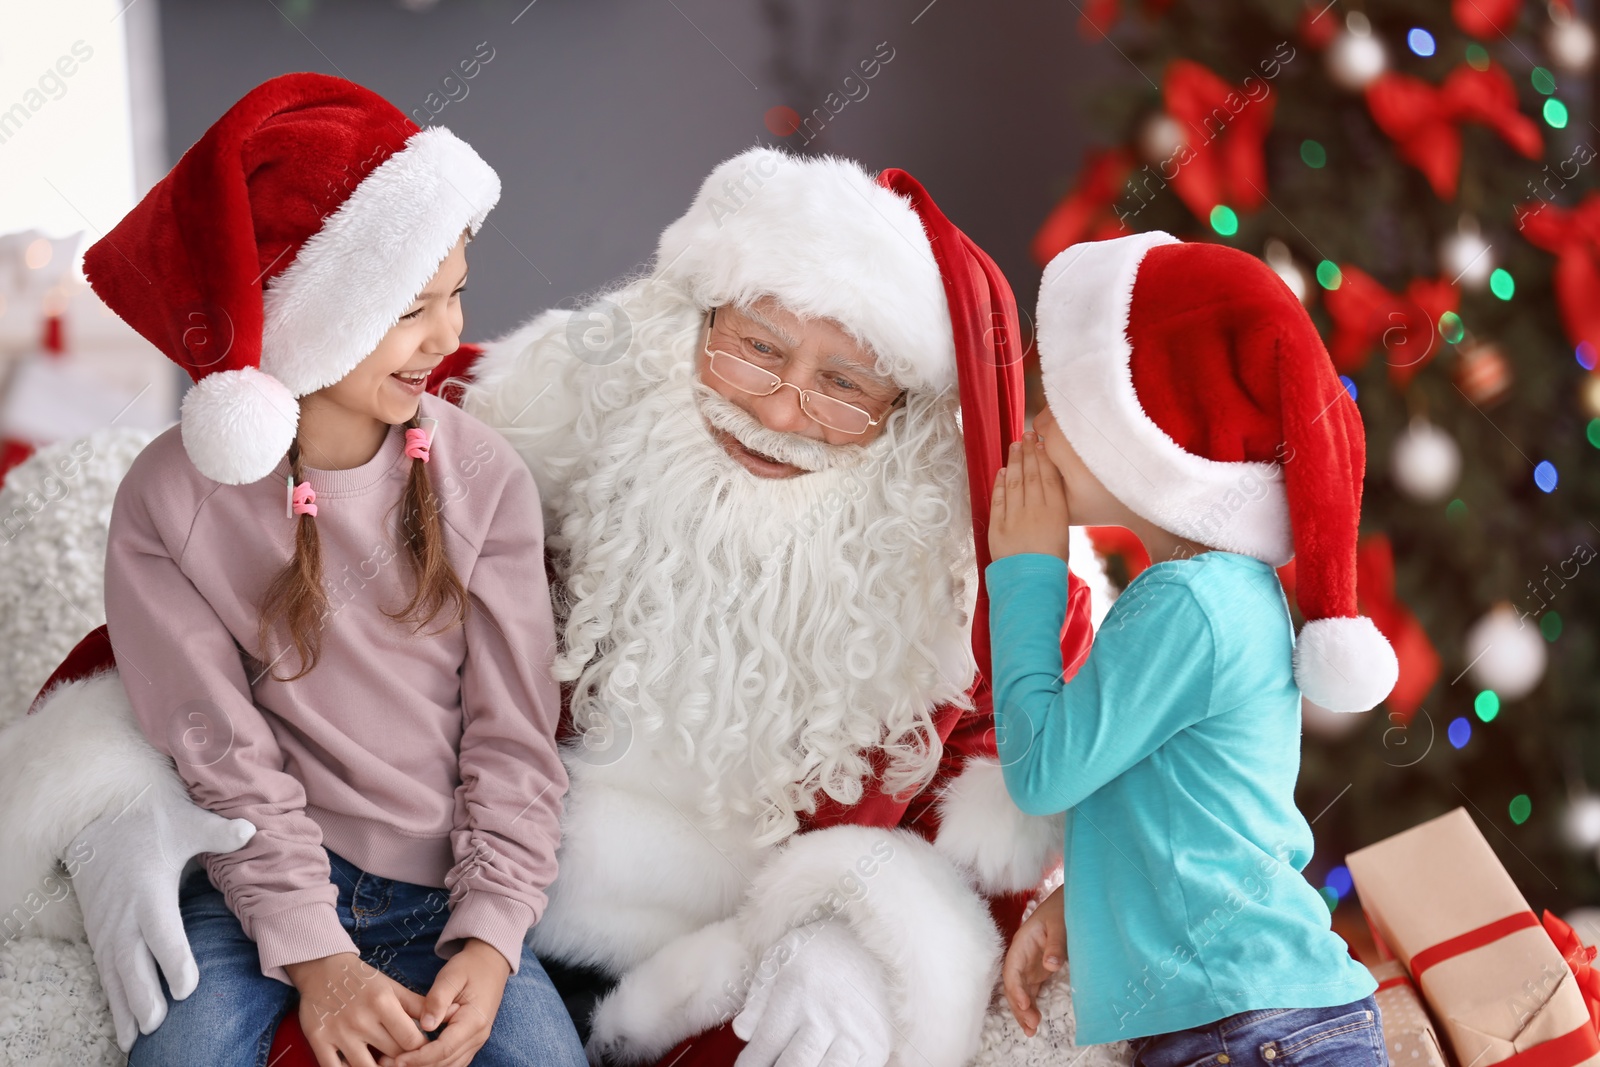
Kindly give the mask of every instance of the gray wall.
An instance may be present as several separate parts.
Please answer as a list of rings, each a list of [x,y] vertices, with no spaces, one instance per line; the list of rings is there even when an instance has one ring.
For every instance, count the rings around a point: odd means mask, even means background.
[[[720,160],[756,142],[852,156],[873,169],[900,165],[921,180],[948,215],[996,258],[1030,310],[1039,277],[1026,249],[1035,228],[1073,175],[1088,138],[1083,117],[1100,84],[1137,76],[1107,47],[1080,40],[1073,5],[1031,0],[750,0],[445,0],[425,12],[410,12],[391,0],[160,0],[169,157],[175,160],[228,106],[256,83],[281,73],[304,69],[342,75],[378,91],[404,110],[422,108],[447,74],[486,43],[493,56],[435,118],[471,143],[502,175],[503,197],[473,248],[466,337],[479,340],[502,333],[543,308],[564,305],[649,261],[660,230],[684,210],[703,176]],[[894,56],[808,144],[768,132],[763,116],[776,104],[809,114],[884,41]]]

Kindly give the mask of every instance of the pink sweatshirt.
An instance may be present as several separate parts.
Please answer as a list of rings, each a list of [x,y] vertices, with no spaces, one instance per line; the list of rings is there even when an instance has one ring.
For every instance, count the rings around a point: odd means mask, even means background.
[[[543,554],[543,525],[536,483],[523,461],[500,435],[444,400],[424,394],[421,413],[438,419],[427,469],[440,503],[448,558],[470,595],[466,624],[435,636],[437,618],[418,636],[381,612],[403,609],[414,585],[398,526],[399,501],[412,460],[404,456],[404,426],[392,427],[375,457],[356,469],[302,471],[316,492],[323,573],[330,604],[319,665],[297,682],[284,683],[263,672],[257,638],[260,603],[271,580],[292,555],[296,521],[286,517],[286,457],[272,476],[244,486],[221,485],[199,474],[186,455],[177,425],[160,435],[137,457],[114,498],[106,563],[106,616],[121,678],[143,732],[175,762],[195,801],[222,816],[248,818],[259,830],[241,850],[202,856],[208,874],[259,949],[262,974],[289,983],[284,965],[357,949],[338,918],[325,846],[374,875],[448,889],[451,914],[434,950],[446,959],[474,936],[497,948],[517,971],[524,936],[541,915],[555,870],[561,803],[568,782],[555,745],[560,696],[549,670],[555,639]],[[274,668],[285,677],[301,668],[292,649]]]

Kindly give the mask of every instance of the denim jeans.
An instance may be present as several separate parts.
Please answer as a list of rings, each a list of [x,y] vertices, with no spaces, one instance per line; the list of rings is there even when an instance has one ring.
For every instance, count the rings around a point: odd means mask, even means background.
[[[1256,1010],[1237,1014],[1205,1026],[1133,1040],[1136,1067],[1196,1067],[1215,1064],[1255,1067],[1390,1067],[1381,1027],[1381,1016],[1374,996],[1344,1005],[1324,1008]]]
[[[203,869],[197,869],[180,886],[180,912],[199,971],[198,988],[181,1002],[173,999],[163,976],[160,985],[169,1005],[166,1019],[152,1034],[138,1036],[129,1055],[129,1067],[265,1067],[278,1024],[299,1003],[296,989],[261,973],[258,951]],[[340,921],[353,939],[363,960],[418,994],[425,994],[446,961],[434,954],[435,942],[449,916],[447,891],[371,875],[328,850]],[[509,977],[489,1037],[473,1059],[475,1065],[537,1065],[555,1067],[587,1067],[584,1051],[562,1001],[531,949],[524,946],[517,973]]]

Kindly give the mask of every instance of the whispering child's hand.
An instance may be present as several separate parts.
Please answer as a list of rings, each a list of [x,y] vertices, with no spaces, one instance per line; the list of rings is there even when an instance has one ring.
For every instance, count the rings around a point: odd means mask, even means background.
[[[1007,466],[998,472],[993,492],[988,536],[991,557],[996,560],[1020,553],[1037,553],[1055,555],[1064,561],[1068,560],[1071,517],[1063,478],[1034,432],[1028,431],[1021,440],[1012,443]]]
[[[380,1067],[466,1067],[486,1041],[499,1008],[511,967],[505,957],[489,943],[469,937],[462,948],[444,964],[425,998],[419,1025],[429,1032],[443,1023],[447,1024],[438,1039],[412,1051],[379,1059]]]
[[[1004,960],[1002,975],[1004,992],[1015,1018],[1028,1037],[1033,1036],[1042,1020],[1037,1005],[1038,992],[1046,979],[1060,969],[1066,958],[1066,934],[1064,920],[1064,892],[1059,886],[1054,892],[1041,902],[1015,935]]]

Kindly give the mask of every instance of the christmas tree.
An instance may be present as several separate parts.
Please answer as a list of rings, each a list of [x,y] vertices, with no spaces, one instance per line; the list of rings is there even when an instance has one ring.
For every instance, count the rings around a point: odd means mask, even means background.
[[[1372,0],[1301,5],[1290,0],[1150,0],[1135,10],[1102,0],[1084,6],[1081,31],[1120,51],[1137,75],[1095,100],[1083,119],[1098,126],[1100,142],[1038,233],[1033,251],[1041,264],[1071,243],[1151,230],[1230,244],[1263,257],[1305,302],[1365,419],[1368,449],[1359,586],[1362,608],[1388,636],[1402,662],[1401,682],[1387,704],[1361,717],[1308,710],[1298,801],[1318,840],[1308,873],[1334,907],[1349,890],[1345,853],[1460,805],[1473,813],[1531,903],[1556,909],[1600,903],[1600,669],[1600,374],[1600,167],[1589,77],[1595,34],[1567,2],[1525,6],[1518,0]],[[1143,564],[1129,553],[1113,566],[1126,577]]]

